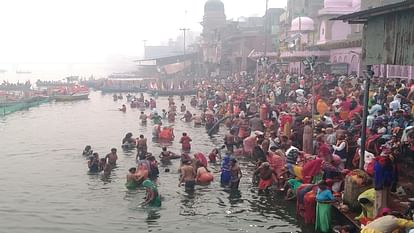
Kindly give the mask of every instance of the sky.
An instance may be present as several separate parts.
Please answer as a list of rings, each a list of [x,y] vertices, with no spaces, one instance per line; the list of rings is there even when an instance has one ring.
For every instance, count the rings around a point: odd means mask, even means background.
[[[157,45],[166,41],[170,38],[176,38],[180,33],[179,28],[185,27],[193,31],[200,32],[205,0],[0,0],[0,67],[12,67],[12,69],[18,69],[28,64],[42,66],[49,64],[59,65],[72,63],[87,64],[104,63],[110,61],[114,57],[140,57],[143,53],[143,40],[147,40],[147,45]],[[236,19],[241,16],[254,16],[263,15],[265,10],[265,0],[224,0],[227,19]],[[285,7],[287,0],[269,0],[269,7]]]

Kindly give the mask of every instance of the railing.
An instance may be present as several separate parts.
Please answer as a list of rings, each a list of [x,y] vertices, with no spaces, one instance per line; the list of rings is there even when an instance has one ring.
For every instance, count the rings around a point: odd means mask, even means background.
[[[281,53],[280,57],[283,58],[300,57],[305,57],[316,56],[321,57],[326,56],[330,56],[330,52],[328,51],[289,51],[287,52],[281,52]]]

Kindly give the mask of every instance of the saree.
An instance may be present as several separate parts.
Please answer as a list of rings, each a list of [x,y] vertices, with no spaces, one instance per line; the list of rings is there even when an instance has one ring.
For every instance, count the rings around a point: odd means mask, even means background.
[[[331,204],[326,203],[318,202],[316,208],[316,216],[315,231],[325,233],[330,232],[331,224]]]

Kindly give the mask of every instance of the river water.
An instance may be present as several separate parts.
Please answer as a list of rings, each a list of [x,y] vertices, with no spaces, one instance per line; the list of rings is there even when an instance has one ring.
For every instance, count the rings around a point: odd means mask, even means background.
[[[144,190],[128,191],[124,186],[127,170],[135,165],[135,152],[120,150],[121,141],[126,132],[131,132],[136,136],[143,134],[150,138],[153,125],[141,126],[138,120],[139,110],[128,108],[127,112],[123,113],[115,110],[126,100],[114,102],[111,95],[103,95],[99,92],[92,92],[89,100],[74,102],[53,102],[0,118],[0,146],[1,150],[0,177],[0,232],[10,233],[19,232],[191,232],[313,232],[311,227],[304,228],[296,216],[294,203],[286,203],[281,196],[258,196],[256,188],[251,185],[251,169],[246,161],[241,162],[244,175],[240,185],[240,192],[231,193],[219,186],[219,166],[211,166],[216,179],[210,186],[197,188],[194,194],[189,194],[177,186],[179,161],[174,161],[170,168],[171,172],[166,172],[160,167],[159,191],[164,198],[161,209],[147,209],[139,207],[144,197]],[[176,139],[169,147],[170,151],[180,152],[181,145],[177,142],[182,132],[186,131],[193,140],[192,144],[193,152],[199,151],[207,153],[213,148],[222,144],[224,129],[215,137],[209,137],[203,128],[195,128],[190,124],[177,120],[174,126]],[[118,147],[118,166],[112,173],[109,179],[105,179],[100,175],[88,175],[87,162],[80,154],[87,143],[102,156],[109,152],[111,147]],[[159,155],[161,145],[150,140],[148,144],[150,152]],[[157,101],[158,109],[167,108],[167,97],[160,97]],[[184,102],[189,107],[189,97]],[[176,96],[177,105],[181,104]],[[192,112],[198,111],[190,108]]]

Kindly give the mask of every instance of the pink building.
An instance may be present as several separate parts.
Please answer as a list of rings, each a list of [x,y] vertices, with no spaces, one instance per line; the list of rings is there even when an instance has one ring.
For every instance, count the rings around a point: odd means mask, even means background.
[[[280,57],[283,62],[289,62],[289,72],[302,73],[304,70],[302,62],[307,56],[318,56],[318,61],[324,63],[329,67],[331,72],[354,74],[360,76],[365,68],[361,63],[362,45],[362,38],[363,24],[350,24],[340,21],[331,19],[340,16],[356,12],[361,10],[361,0],[324,0],[323,8],[318,11],[316,16],[312,18],[302,16],[292,20],[288,30],[285,26],[285,31],[281,33],[288,36],[283,37],[287,45],[281,53]],[[376,76],[381,77],[414,78],[414,66],[402,66],[377,64],[373,68]],[[381,0],[370,0],[368,6],[366,1],[362,7],[366,8],[371,6],[376,7]],[[286,17],[284,23],[287,24]]]
[[[302,60],[309,56],[318,56],[318,61],[323,62],[329,66],[334,67],[342,67],[342,71],[347,71],[347,74],[354,74],[359,75],[360,67],[360,62],[362,34],[362,29],[360,25],[352,25],[339,21],[331,21],[330,19],[337,16],[354,12],[360,10],[360,0],[325,0],[323,8],[318,11],[318,16],[313,19],[306,17],[298,17],[292,20],[289,34],[290,40],[288,38],[288,50],[281,53],[281,59],[289,62],[289,71],[298,73],[303,72],[303,68],[301,64]]]

